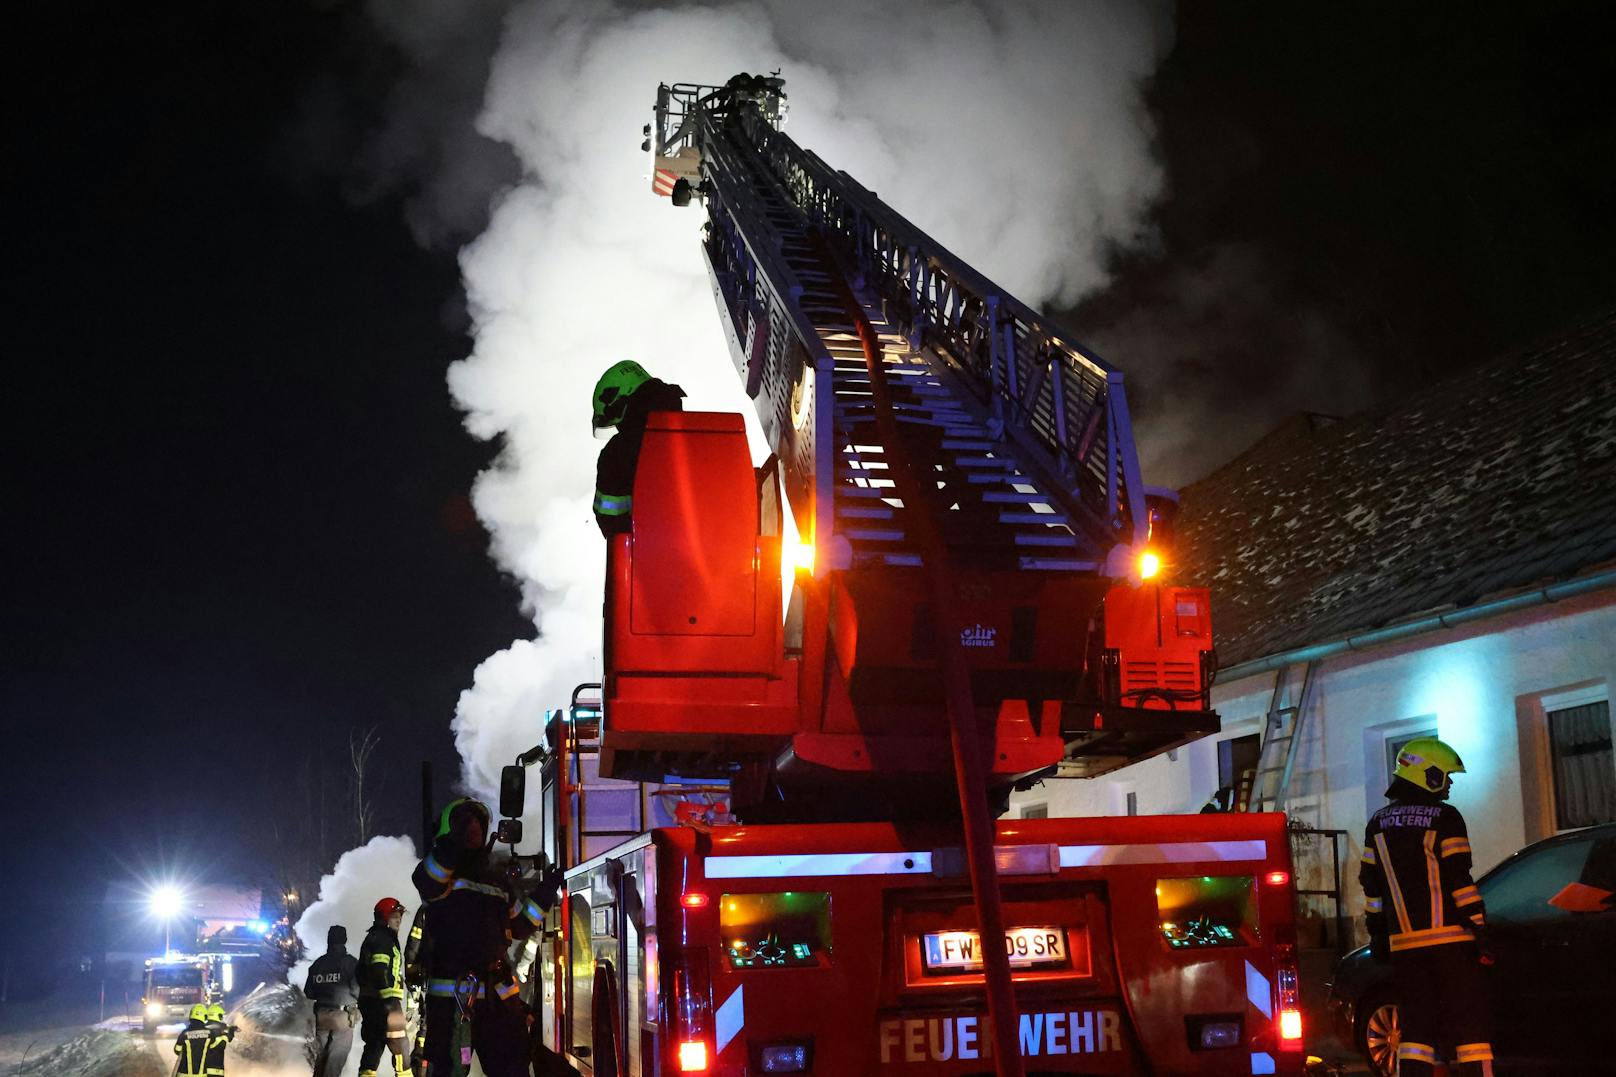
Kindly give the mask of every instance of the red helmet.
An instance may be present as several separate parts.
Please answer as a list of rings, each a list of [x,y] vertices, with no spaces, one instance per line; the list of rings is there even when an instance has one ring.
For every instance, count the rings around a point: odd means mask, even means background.
[[[396,913],[406,912],[406,907],[396,899],[389,896],[378,901],[374,907],[375,918],[379,922],[386,922]]]

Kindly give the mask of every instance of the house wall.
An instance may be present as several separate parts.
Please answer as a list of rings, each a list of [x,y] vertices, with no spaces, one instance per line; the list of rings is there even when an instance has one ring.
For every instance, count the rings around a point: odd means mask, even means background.
[[[1413,638],[1398,645],[1344,655],[1321,663],[1300,738],[1286,808],[1292,818],[1314,828],[1347,830],[1342,862],[1348,916],[1356,922],[1363,911],[1355,877],[1367,815],[1384,803],[1386,737],[1434,726],[1464,759],[1468,772],[1457,779],[1452,800],[1468,821],[1478,874],[1526,844],[1554,833],[1552,790],[1543,702],[1607,696],[1616,677],[1616,592],[1607,591]],[[1130,791],[1140,815],[1198,811],[1218,786],[1217,741],[1260,731],[1272,698],[1274,676],[1265,674],[1215,686],[1214,703],[1223,720],[1220,734],[1097,779],[1051,779],[1012,798],[1012,816],[1030,805],[1047,805],[1049,816],[1124,815]],[[1299,857],[1298,886],[1328,886],[1328,855]]]

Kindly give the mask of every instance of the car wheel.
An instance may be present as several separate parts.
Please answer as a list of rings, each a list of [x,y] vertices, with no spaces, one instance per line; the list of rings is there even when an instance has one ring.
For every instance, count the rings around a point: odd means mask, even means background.
[[[1394,1077],[1398,1073],[1397,1052],[1401,1037],[1400,1022],[1396,1003],[1385,996],[1375,996],[1365,1000],[1361,1008],[1362,1015],[1358,1022],[1357,1048],[1366,1059],[1370,1072],[1377,1077]]]

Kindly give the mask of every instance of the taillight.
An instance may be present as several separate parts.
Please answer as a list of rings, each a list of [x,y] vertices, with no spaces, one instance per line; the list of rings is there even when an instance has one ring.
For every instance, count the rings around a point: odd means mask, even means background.
[[[1279,887],[1288,885],[1290,882],[1290,874],[1285,871],[1273,871],[1265,874],[1265,881],[1268,885]]]
[[[670,971],[670,988],[673,1028],[672,1042],[677,1045],[675,1063],[678,1073],[700,1073],[708,1071],[711,1055],[709,1047],[712,1038],[713,1022],[711,993],[707,954],[703,948],[680,950]]]
[[[688,909],[697,909],[706,907],[708,903],[708,897],[705,893],[699,892],[687,892],[682,895],[680,900],[682,906]]]
[[[1299,976],[1295,948],[1291,945],[1280,945],[1275,948],[1277,957],[1276,982],[1277,1022],[1279,1034],[1279,1049],[1284,1050],[1298,1050],[1302,1048],[1303,1025],[1299,996]]]
[[[705,1042],[698,1040],[687,1040],[679,1043],[678,1050],[678,1067],[681,1072],[705,1072],[708,1068],[707,1048]]]

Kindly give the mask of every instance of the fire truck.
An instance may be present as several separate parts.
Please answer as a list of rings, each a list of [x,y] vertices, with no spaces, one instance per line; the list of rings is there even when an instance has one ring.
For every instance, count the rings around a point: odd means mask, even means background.
[[[663,84],[645,136],[656,194],[706,211],[702,248],[732,356],[771,454],[756,468],[741,415],[704,412],[652,413],[646,426],[632,500],[632,530],[608,545],[603,680],[548,717],[543,744],[507,770],[501,814],[525,810],[522,764],[542,760],[541,851],[566,871],[566,886],[533,955],[532,1001],[548,1056],[589,1075],[750,1075],[1300,1074],[1303,1063],[1291,867],[1281,814],[997,821],[1011,789],[1051,775],[1094,777],[1218,730],[1209,695],[1215,666],[1207,591],[1171,584],[1173,496],[1141,481],[1121,373],[782,132],[786,93],[779,77],[739,75],[724,85]]]

